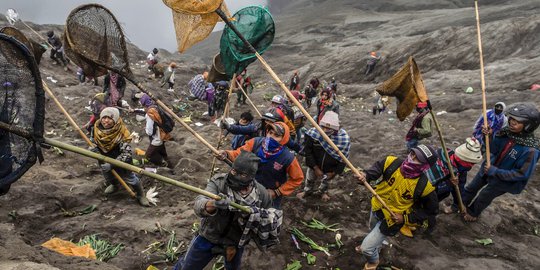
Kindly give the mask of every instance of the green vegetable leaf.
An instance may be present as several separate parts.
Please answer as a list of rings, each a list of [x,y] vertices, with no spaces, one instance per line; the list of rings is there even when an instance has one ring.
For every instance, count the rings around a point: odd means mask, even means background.
[[[301,262],[297,260],[294,261],[286,266],[286,270],[298,270],[302,268]]]
[[[491,244],[493,244],[493,240],[490,238],[486,238],[484,239],[475,239],[476,242],[481,244],[485,246]]]
[[[310,253],[308,253],[306,259],[307,257],[307,261],[308,265],[314,265],[316,261],[317,257],[316,259],[316,256],[315,256]]]

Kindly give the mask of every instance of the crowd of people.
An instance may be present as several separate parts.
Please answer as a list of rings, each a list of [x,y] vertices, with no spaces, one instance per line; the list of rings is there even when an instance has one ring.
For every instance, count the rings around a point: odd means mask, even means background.
[[[294,71],[288,87],[293,95],[306,110],[315,105],[313,117],[324,133],[313,127],[306,127],[306,117],[295,103],[280,95],[274,95],[259,119],[255,118],[250,110],[243,111],[235,124],[221,120],[220,127],[232,135],[231,150],[220,150],[217,159],[232,161],[232,168],[225,173],[215,175],[208,182],[206,190],[223,198],[216,200],[203,196],[196,197],[193,210],[202,220],[198,235],[192,241],[188,250],[175,265],[175,269],[202,269],[217,255],[224,255],[226,269],[239,269],[244,246],[251,239],[263,246],[275,245],[283,214],[283,199],[294,194],[304,203],[309,196],[316,196],[325,202],[331,200],[330,189],[335,179],[345,171],[346,164],[339,152],[348,158],[351,148],[351,140],[340,119],[340,105],[337,99],[338,84],[333,77],[327,85],[321,84],[318,77],[311,78],[302,89],[299,71]],[[492,201],[505,193],[518,194],[525,188],[540,157],[540,140],[533,135],[540,123],[540,113],[534,104],[518,103],[507,107],[503,102],[498,102],[487,113],[487,126],[481,116],[462,144],[454,149],[441,149],[422,141],[432,136],[435,125],[429,102],[419,102],[416,106],[417,114],[404,138],[408,156],[388,155],[354,177],[360,183],[372,183],[377,195],[372,197],[369,221],[370,231],[356,249],[367,260],[363,269],[377,269],[380,250],[387,237],[402,233],[409,236],[413,230],[427,224],[426,233],[433,232],[441,201],[452,195],[452,203],[441,207],[445,214],[460,212],[466,222],[475,222]],[[110,72],[104,77],[103,92],[95,95],[91,102],[92,116],[85,126],[96,145],[95,151],[127,163],[132,163],[129,132],[120,115],[126,82],[118,73]],[[245,69],[235,79],[233,85],[226,81],[210,82],[206,71],[193,77],[187,85],[191,102],[204,101],[208,108],[208,116],[212,122],[223,115],[231,91],[237,94],[236,105],[243,107],[255,88],[251,77]],[[145,156],[151,164],[174,169],[164,144],[173,138],[170,129],[166,127],[167,116],[148,95],[140,93],[136,99],[143,109],[139,110],[146,122],[144,130],[150,139]],[[140,179],[134,174],[100,161],[102,173],[107,183],[104,193],[109,194],[118,190],[118,185],[110,170],[115,169],[136,192],[138,201],[142,206],[149,206]],[[167,86],[168,92],[175,92],[175,62],[169,62],[160,85]],[[158,50],[154,49],[147,57],[149,71],[154,71],[158,62]],[[380,96],[372,114],[383,112],[389,106],[387,97]],[[381,55],[374,52],[370,56],[365,75],[372,73]],[[50,57],[58,63],[65,65],[59,48],[55,47]],[[476,163],[481,165],[479,171],[469,182],[468,173]],[[232,203],[250,207],[251,214],[244,213],[231,206]],[[486,145],[490,146],[490,163],[486,163]],[[335,150],[324,137],[328,137],[339,150]],[[51,42],[57,42],[53,33],[49,38]]]

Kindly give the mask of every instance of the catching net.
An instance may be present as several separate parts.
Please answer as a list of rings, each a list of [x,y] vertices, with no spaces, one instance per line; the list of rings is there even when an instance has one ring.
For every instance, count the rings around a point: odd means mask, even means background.
[[[182,53],[184,52],[195,44],[205,39],[212,31],[220,18],[214,11],[219,8],[229,16],[231,16],[225,4],[222,0],[194,0],[188,1],[162,0],[166,5],[172,9],[174,23],[177,41],[178,51]]]
[[[232,23],[250,44],[256,49],[259,54],[263,54],[269,47],[273,41],[275,33],[275,28],[273,18],[267,9],[262,7],[250,6],[240,10],[232,17]],[[220,44],[220,49],[221,59],[227,75],[231,78],[234,73],[240,74],[247,66],[257,59],[255,55],[243,42],[230,27],[226,26],[222,34]]]
[[[83,69],[85,76],[90,77],[96,78],[107,74],[108,70],[105,68],[96,65],[89,61],[85,58],[78,54],[73,51],[67,39],[67,35],[65,29],[62,36],[63,40],[64,47],[64,51],[70,60],[72,60],[75,64]]]
[[[40,74],[34,58],[28,48],[13,37],[0,33],[0,121],[2,125],[15,126],[26,131],[33,136],[32,141],[0,128],[0,195],[6,193],[9,189],[10,185],[22,176],[36,161],[39,154],[39,149],[36,142],[42,141],[44,114],[44,94]]]
[[[70,57],[74,56],[85,72],[89,72],[89,74],[102,72],[102,68],[109,69],[125,77],[129,80],[133,82],[134,78],[129,67],[128,57],[124,35],[119,23],[111,12],[103,6],[96,4],[89,4],[80,6],[73,10],[67,18],[64,38],[67,42],[71,56]]]
[[[39,65],[42,55],[46,50],[42,45],[34,41],[27,38],[21,31],[14,27],[7,26],[0,29],[0,33],[3,33],[9,36],[11,36],[22,43],[28,48],[30,52],[34,57],[36,61],[37,64]]]
[[[376,91],[383,96],[389,96],[396,97],[397,101],[397,108],[396,113],[399,120],[402,121],[415,109],[417,103],[420,101],[424,102],[428,100],[427,94],[424,85],[419,69],[415,61],[412,57],[409,57],[408,62],[396,73],[389,79],[384,82]]]

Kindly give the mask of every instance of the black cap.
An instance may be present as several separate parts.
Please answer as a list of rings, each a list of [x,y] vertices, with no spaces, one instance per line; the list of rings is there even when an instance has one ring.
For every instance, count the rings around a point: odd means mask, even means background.
[[[428,163],[432,165],[437,161],[438,157],[437,153],[433,147],[422,144],[419,145],[411,149],[415,154],[418,160],[422,163]]]

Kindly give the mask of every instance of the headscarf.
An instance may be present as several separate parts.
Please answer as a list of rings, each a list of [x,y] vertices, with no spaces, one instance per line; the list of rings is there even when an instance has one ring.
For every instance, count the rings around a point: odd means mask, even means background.
[[[93,133],[94,140],[99,148],[103,153],[107,153],[114,149],[120,142],[127,142],[131,141],[130,133],[123,122],[121,118],[117,118],[113,127],[106,130],[101,123],[101,120],[104,115],[102,111],[102,117],[94,124],[94,135]],[[103,110],[105,112],[109,107]]]
[[[141,105],[145,107],[149,107],[149,106],[153,105],[153,102],[151,98],[146,94],[142,95],[142,96],[139,101],[140,101]]]

